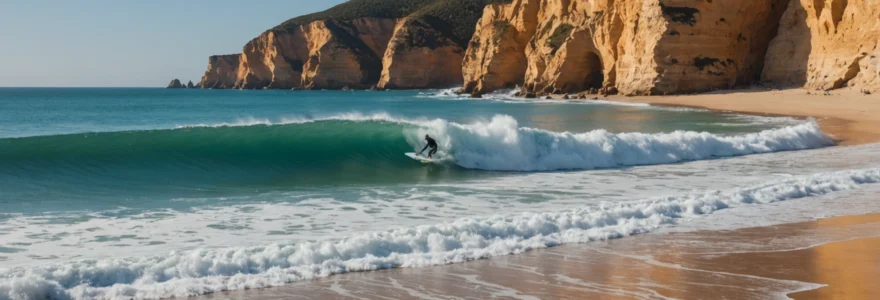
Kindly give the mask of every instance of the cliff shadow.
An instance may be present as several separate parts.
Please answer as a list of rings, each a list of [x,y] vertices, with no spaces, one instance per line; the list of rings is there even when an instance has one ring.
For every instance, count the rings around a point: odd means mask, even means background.
[[[584,81],[584,89],[601,89],[605,81],[605,78],[603,69],[603,65],[599,55],[593,52],[589,52],[586,56],[585,61],[585,65],[586,75]]]
[[[764,83],[778,88],[801,87],[808,81],[809,58],[812,52],[812,33],[807,23],[809,15],[805,7],[797,0],[791,0],[780,20],[776,34],[770,42],[764,55],[760,80]]]

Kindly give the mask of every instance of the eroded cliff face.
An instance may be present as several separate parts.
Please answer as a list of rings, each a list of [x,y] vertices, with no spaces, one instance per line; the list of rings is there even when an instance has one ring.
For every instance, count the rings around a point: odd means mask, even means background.
[[[753,83],[759,80],[768,46],[777,33],[779,22],[790,0],[714,1],[698,1],[695,6],[693,1],[667,0],[661,2],[661,10],[668,26],[654,51],[655,58],[660,68],[658,81],[652,89],[650,94],[701,91],[716,89],[728,89]]]
[[[773,37],[788,0],[717,1],[663,0],[641,1],[586,0],[515,0],[508,4],[487,7],[473,40],[465,62],[465,91],[477,94],[521,83],[525,91],[539,93],[567,93],[588,90],[596,92],[621,92],[627,94],[666,94],[726,88],[751,82],[759,78],[768,44]]]
[[[739,1],[701,0],[507,0],[481,2],[467,9],[470,17],[451,20],[446,12],[436,11],[429,18],[416,12],[402,18],[358,18],[342,21],[331,18],[270,30],[248,43],[240,56],[213,57],[200,86],[218,88],[331,89],[379,87],[392,89],[437,88],[463,85],[461,92],[478,95],[499,89],[519,86],[526,95],[573,93],[579,92],[636,95],[659,95],[697,92],[746,86],[764,81],[777,86],[804,86],[815,89],[831,89],[850,86],[877,92],[880,86],[880,2],[865,0],[761,0]],[[450,20],[475,22],[483,11],[473,34],[450,31]]]
[[[880,91],[880,2],[865,0],[791,0],[781,22],[778,35],[773,41],[769,48],[762,78],[775,83],[805,87],[811,89],[829,90],[847,86],[874,92]]]
[[[396,24],[396,20],[388,19],[361,19],[349,23],[330,20],[312,23],[309,29],[309,57],[305,64],[303,78],[303,87],[308,89],[317,88],[337,89],[342,88],[370,88],[378,82],[381,71],[381,56],[385,51]]]
[[[337,89],[342,88],[367,88],[375,85],[378,81],[381,70],[381,60],[379,55],[384,53],[396,23],[394,19],[362,19],[345,22],[330,19],[312,22],[289,31],[268,31],[252,41],[245,46],[239,68],[237,88],[247,89],[268,88],[272,89],[311,88]]]
[[[483,16],[477,26],[476,31],[468,46],[463,65],[462,71],[464,78],[464,85],[461,92],[477,95],[506,87],[512,87],[522,82],[527,68],[525,50],[529,41],[535,33],[538,23],[538,12],[542,1],[536,0],[514,0],[506,4],[489,4],[484,10]]]
[[[203,88],[207,88],[226,89],[234,87],[238,77],[238,66],[239,68],[241,54],[233,54],[229,55],[220,55],[210,56],[207,69],[201,80],[197,86]]]
[[[268,31],[246,45],[241,58],[234,87],[244,89],[341,89],[345,88],[364,89],[373,87],[406,89],[415,88],[433,88],[459,86],[462,82],[461,65],[465,50],[450,34],[434,28],[422,20],[365,18],[351,21],[326,20],[316,21],[286,31]]]
[[[529,42],[526,49],[528,68],[524,82],[525,91],[539,93],[569,93],[588,90],[605,92],[618,84],[617,77],[620,72],[624,82],[638,84],[641,75],[649,73],[654,70],[650,61],[644,62],[640,60],[628,61],[633,58],[640,58],[645,55],[644,51],[651,48],[645,42],[656,41],[659,32],[650,28],[662,24],[636,21],[640,15],[655,14],[645,19],[659,19],[655,7],[642,5],[636,1],[554,1],[544,0],[539,13],[539,29]],[[619,68],[620,64],[631,68]],[[654,79],[648,76],[649,83]]]
[[[465,49],[449,36],[420,20],[403,19],[398,25],[383,58],[383,67],[378,87],[384,89],[407,89],[452,87],[459,86],[462,81],[462,71],[461,64],[463,60]]]

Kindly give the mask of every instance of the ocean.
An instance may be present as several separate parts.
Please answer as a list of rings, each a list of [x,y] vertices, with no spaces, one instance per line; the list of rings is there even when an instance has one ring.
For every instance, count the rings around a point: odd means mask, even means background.
[[[347,272],[403,267],[427,267],[517,253],[569,243],[582,243],[648,233],[681,230],[723,229],[788,222],[828,216],[880,211],[880,204],[859,197],[859,192],[880,190],[879,146],[835,147],[814,120],[752,116],[686,108],[657,107],[592,100],[546,100],[514,98],[510,92],[498,92],[477,100],[455,95],[451,90],[397,91],[284,91],[180,90],[125,88],[4,88],[0,90],[0,299],[150,299],[266,287]],[[424,164],[403,154],[421,150],[427,133],[441,145],[436,164]]]

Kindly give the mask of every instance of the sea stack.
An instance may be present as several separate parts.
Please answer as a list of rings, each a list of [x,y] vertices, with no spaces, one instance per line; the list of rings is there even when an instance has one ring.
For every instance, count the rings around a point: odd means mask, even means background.
[[[185,88],[185,86],[181,83],[179,79],[174,79],[168,84],[167,88],[172,89],[176,89]]]

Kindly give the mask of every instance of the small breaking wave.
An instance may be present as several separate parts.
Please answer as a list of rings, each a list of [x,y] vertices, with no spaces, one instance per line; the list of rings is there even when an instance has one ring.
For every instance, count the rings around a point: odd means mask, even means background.
[[[546,103],[569,104],[579,104],[594,105],[596,104],[605,105],[637,107],[650,107],[659,109],[676,110],[681,108],[665,107],[654,107],[646,103],[636,103],[613,101],[594,99],[558,99],[532,98],[532,99],[520,97],[516,95],[519,88],[511,89],[503,89],[482,95],[481,98],[472,98],[467,94],[457,94],[458,87],[450,89],[445,89],[428,92],[420,92],[417,97],[450,100],[483,100],[498,101],[508,103]],[[690,109],[684,108],[687,110],[697,110],[695,109]]]

